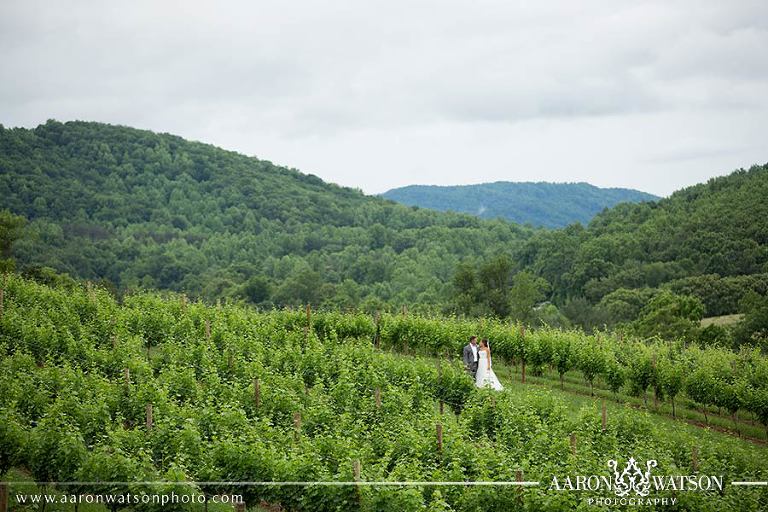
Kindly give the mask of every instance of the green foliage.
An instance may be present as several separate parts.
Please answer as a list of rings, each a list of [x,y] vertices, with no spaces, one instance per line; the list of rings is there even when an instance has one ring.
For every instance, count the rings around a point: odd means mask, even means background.
[[[12,213],[6,209],[0,210],[0,258],[10,258],[13,243],[22,236],[22,230],[26,223],[26,219]]]
[[[753,292],[748,292],[742,301],[741,308],[745,315],[742,321],[737,324],[734,334],[735,341],[737,345],[749,345],[761,347],[764,350],[768,350],[768,295],[759,295]]]
[[[0,216],[0,271],[20,270],[50,280],[49,269],[102,283],[116,294],[144,288],[183,291],[193,298],[242,300],[265,308],[311,304],[315,307],[392,311],[407,303],[412,311],[516,318],[531,324],[568,325],[559,312],[589,332],[636,321],[649,301],[663,290],[701,300],[707,315],[735,313],[749,290],[764,296],[768,289],[768,226],[762,219],[768,218],[768,166],[758,166],[682,190],[657,202],[621,203],[596,215],[587,228],[577,223],[558,230],[536,230],[502,221],[405,207],[256,159],[168,135],[94,123],[49,121],[35,129],[0,129],[0,195],[5,209]],[[657,316],[637,323],[640,332],[668,337],[697,336],[690,324],[657,311]],[[736,343],[762,344],[761,322],[748,322],[736,338]],[[536,315],[529,312],[531,289],[541,291],[554,306]],[[532,275],[535,283],[513,283],[514,275]],[[656,325],[669,319],[673,325],[659,333]],[[557,185],[527,184],[534,188],[557,190]],[[592,193],[578,185],[580,199],[588,199]],[[20,239],[22,216],[29,221]],[[15,261],[8,259],[12,242]]]
[[[34,129],[5,129],[0,132],[0,195],[3,207],[30,220],[24,237],[13,245],[18,268],[49,267],[80,278],[112,282],[121,291],[143,288],[173,290],[209,300],[236,298],[266,307],[312,303],[314,307],[398,308],[404,303],[421,305],[425,310],[438,311],[450,303],[449,276],[460,261],[480,261],[513,250],[532,230],[501,221],[485,221],[466,215],[417,210],[324,182],[316,177],[259,160],[169,135],[95,123],[51,121]],[[0,226],[0,250],[6,252],[11,231]],[[3,212],[1,226],[15,218]]]
[[[537,277],[530,273],[524,271],[515,274],[510,292],[511,308],[511,314],[512,318],[525,323],[530,323],[532,316],[534,307],[544,299],[549,289],[549,285],[544,279]]]
[[[599,307],[607,312],[612,323],[621,323],[633,321],[638,318],[645,307],[658,293],[658,291],[650,288],[638,289],[632,289],[620,288],[606,295],[600,300]]]
[[[693,338],[697,333],[704,309],[703,305],[698,298],[690,296],[680,296],[665,290],[655,296],[642,310],[638,319],[632,323],[632,328],[637,335],[644,337],[660,336],[665,339]]]
[[[765,276],[768,253],[766,242],[768,238],[768,204],[764,199],[768,194],[768,165],[742,170],[676,192],[669,197],[654,203],[620,204],[597,215],[586,229],[570,227],[562,230],[537,232],[512,256],[520,265],[552,283],[554,302],[564,304],[569,299],[584,297],[592,304],[601,304],[609,308],[614,322],[632,321],[648,299],[642,296],[649,289],[666,288],[678,295],[696,297],[702,301],[708,316],[737,313],[739,303],[747,291],[765,294],[768,281]]]
[[[15,241],[21,238],[23,229],[26,223],[26,219],[12,213],[6,209],[0,210],[0,272],[13,272],[16,268],[15,261],[11,259],[12,247]]]
[[[660,382],[668,397],[680,392],[704,406],[750,411],[765,423],[768,364],[758,350],[735,353],[724,349],[655,345],[550,328],[523,331],[522,326],[494,319],[436,318],[413,314],[383,314],[378,321],[363,313],[313,312],[309,331],[304,310],[259,311],[236,303],[212,307],[171,294],[132,293],[120,304],[105,290],[65,284],[48,286],[10,274],[6,290],[8,299],[0,327],[0,468],[27,467],[37,482],[61,480],[105,483],[83,484],[78,493],[123,492],[126,486],[108,482],[126,481],[131,492],[244,493],[249,506],[262,500],[294,510],[468,510],[480,503],[488,510],[508,510],[517,491],[465,487],[425,488],[314,487],[305,489],[267,485],[234,488],[228,481],[351,481],[353,460],[361,461],[363,480],[511,481],[518,466],[529,479],[548,479],[573,467],[567,444],[571,432],[579,438],[578,464],[586,471],[605,471],[605,461],[619,453],[651,454],[666,468],[687,464],[688,446],[702,443],[702,470],[731,479],[747,475],[765,479],[763,452],[734,440],[711,440],[655,425],[644,413],[613,411],[603,432],[597,409],[587,406],[574,420],[565,412],[566,405],[550,393],[533,388],[521,394],[476,389],[457,358],[470,333],[490,338],[494,357],[525,359],[534,367],[554,365],[566,373],[575,367],[591,379],[613,380],[615,370],[630,375],[635,360],[649,371],[648,384]],[[761,489],[726,490],[723,494],[686,493],[692,508],[729,506],[738,499],[743,510],[760,510]],[[524,506],[530,510],[570,509],[542,487],[524,489]],[[438,367],[433,359],[395,355],[388,348],[424,355],[447,354]],[[443,425],[443,450],[437,452],[435,423]],[[153,426],[146,430],[146,404],[153,404]],[[441,416],[436,408],[439,399],[454,409]],[[254,403],[254,377],[260,382],[260,404]],[[372,346],[379,323],[382,350]],[[167,481],[151,490],[139,481]],[[224,482],[196,488],[187,481]],[[294,425],[294,414],[301,413],[301,427]],[[154,345],[147,358],[147,340]]]

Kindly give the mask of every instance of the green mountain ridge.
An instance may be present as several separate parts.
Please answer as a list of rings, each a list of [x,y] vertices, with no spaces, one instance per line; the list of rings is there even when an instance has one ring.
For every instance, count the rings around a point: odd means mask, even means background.
[[[175,136],[100,123],[51,121],[34,129],[0,129],[0,206],[30,220],[25,237],[14,245],[15,256],[22,266],[46,266],[86,279],[105,279],[121,288],[154,288],[175,290],[210,299],[237,295],[263,305],[325,304],[336,307],[391,304],[442,304],[448,294],[453,270],[460,260],[511,250],[530,234],[532,230],[504,222],[480,220],[470,216],[417,210],[321,181],[318,177]]]
[[[627,296],[622,290],[650,290],[663,286],[679,293],[694,295],[703,301],[708,316],[737,313],[741,299],[750,290],[764,295],[768,289],[768,184],[768,165],[736,171],[727,176],[713,178],[704,183],[682,189],[657,202],[619,205],[596,216],[588,227],[572,226],[562,230],[537,232],[516,256],[518,264],[549,280],[560,302],[580,296],[593,304]],[[634,309],[640,308],[647,297],[634,296]]]
[[[489,219],[499,217],[521,224],[553,228],[564,227],[577,221],[585,225],[599,212],[623,202],[657,201],[658,197],[647,193],[625,188],[600,188],[584,182],[573,183],[523,182],[496,181],[498,182],[470,185],[444,186],[428,185],[412,185],[387,191],[381,196],[406,205],[445,211],[466,213]]]

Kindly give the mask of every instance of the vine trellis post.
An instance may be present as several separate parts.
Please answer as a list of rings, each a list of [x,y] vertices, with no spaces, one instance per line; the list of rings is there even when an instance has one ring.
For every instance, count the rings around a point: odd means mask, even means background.
[[[695,445],[692,448],[691,459],[692,457],[692,468],[694,472],[697,472],[699,468],[698,453],[698,447],[699,446]]]
[[[8,512],[9,498],[9,484],[6,482],[2,482],[0,485],[0,512]]]
[[[522,347],[521,366],[521,381],[524,385],[526,382],[526,371],[525,348],[525,327],[524,325],[520,327],[521,343]]]
[[[607,429],[607,414],[606,403],[604,399],[602,401],[602,430],[604,433]]]

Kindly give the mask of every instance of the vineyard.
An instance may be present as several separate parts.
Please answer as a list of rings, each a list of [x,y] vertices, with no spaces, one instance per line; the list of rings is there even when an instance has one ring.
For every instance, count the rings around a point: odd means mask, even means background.
[[[724,480],[768,480],[767,449],[706,430],[676,429],[657,423],[652,415],[627,408],[617,409],[607,419],[597,402],[574,413],[552,392],[532,387],[524,393],[478,391],[460,364],[461,349],[472,333],[490,339],[495,357],[519,368],[521,378],[555,369],[562,378],[577,371],[591,385],[599,381],[614,390],[673,403],[682,396],[706,410],[713,407],[747,415],[768,426],[768,359],[754,351],[732,352],[677,343],[655,343],[548,329],[527,331],[519,325],[487,320],[423,317],[407,313],[375,315],[304,310],[262,312],[238,304],[207,305],[172,294],[137,293],[117,302],[106,291],[90,286],[46,286],[8,274],[0,284],[0,480],[11,471],[26,474],[41,486],[76,493],[169,492],[209,495],[242,494],[248,509],[267,504],[293,511],[395,510],[399,511],[594,510],[579,493],[548,490],[552,475],[605,474],[608,459],[655,459],[667,474],[723,475]],[[662,493],[677,500],[676,510],[768,510],[768,488],[727,486],[721,491]],[[403,485],[394,482],[511,482],[540,481],[539,486]],[[232,482],[348,482],[354,485],[238,485]],[[130,510],[159,510],[139,504]],[[632,506],[631,510],[651,510],[653,506]],[[393,482],[389,485],[369,485],[365,482]]]

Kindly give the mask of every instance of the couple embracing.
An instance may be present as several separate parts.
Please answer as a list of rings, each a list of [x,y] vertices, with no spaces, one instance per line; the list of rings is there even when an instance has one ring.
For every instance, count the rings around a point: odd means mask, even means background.
[[[471,336],[468,344],[463,348],[463,360],[465,367],[475,381],[475,385],[480,388],[487,387],[497,390],[504,390],[502,386],[492,369],[491,362],[491,353],[487,339],[483,339],[478,346],[477,336]]]

